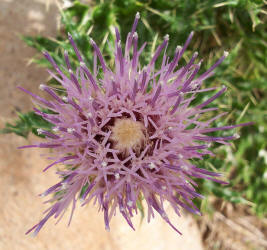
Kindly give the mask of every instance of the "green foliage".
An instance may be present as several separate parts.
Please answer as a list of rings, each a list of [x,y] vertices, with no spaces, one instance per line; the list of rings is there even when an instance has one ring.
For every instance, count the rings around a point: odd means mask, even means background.
[[[267,215],[267,196],[265,191],[267,187],[267,164],[264,158],[259,156],[259,152],[266,149],[267,127],[267,89],[266,78],[267,72],[266,63],[267,53],[266,12],[263,0],[187,0],[152,0],[148,1],[142,0],[95,0],[86,5],[74,0],[72,6],[61,11],[61,28],[56,38],[50,38],[39,36],[33,37],[23,36],[23,40],[30,46],[35,48],[39,51],[47,50],[59,65],[65,65],[62,54],[64,50],[68,50],[73,66],[78,64],[76,56],[67,39],[67,32],[72,34],[88,65],[92,66],[92,49],[89,42],[89,35],[93,38],[103,51],[105,58],[112,67],[113,63],[112,54],[106,40],[113,46],[114,40],[114,26],[118,26],[124,40],[131,27],[136,12],[140,11],[142,24],[138,26],[138,32],[141,43],[148,41],[149,45],[140,62],[145,63],[150,59],[151,53],[166,33],[170,35],[170,40],[168,52],[171,57],[177,45],[183,44],[189,33],[194,30],[196,34],[189,48],[186,52],[182,64],[188,59],[196,49],[204,60],[202,71],[206,70],[225,50],[231,53],[220,67],[216,69],[215,75],[205,82],[205,86],[226,85],[229,90],[225,97],[215,101],[215,105],[219,106],[221,110],[230,112],[226,118],[212,125],[221,126],[225,124],[233,124],[241,122],[254,121],[255,125],[241,129],[235,129],[242,137],[233,143],[231,147],[227,147],[215,145],[216,157],[197,163],[205,168],[230,173],[226,178],[230,180],[230,185],[226,187],[207,181],[199,181],[199,191],[207,195],[213,195],[231,202],[245,202],[250,201],[254,203],[253,209],[259,215]],[[40,117],[34,117],[37,119],[28,119],[29,115],[19,114],[19,120],[15,125],[8,124],[3,132],[14,132],[19,135],[27,136],[30,131],[36,132],[36,128],[41,127],[37,122]],[[51,67],[45,60],[38,56],[32,60],[37,64],[47,67]],[[233,134],[233,130],[214,134],[222,135]],[[197,102],[207,97],[207,95],[199,96]],[[57,84],[51,81],[47,84]]]
[[[14,133],[20,136],[22,136],[26,138],[29,134],[31,132],[38,136],[43,137],[45,137],[42,135],[37,133],[37,129],[40,128],[48,130],[50,130],[52,126],[50,123],[45,120],[40,116],[31,111],[32,112],[24,113],[18,113],[18,118],[19,118],[15,123],[14,125],[7,123],[4,129],[0,130],[0,133],[3,134],[10,133]]]

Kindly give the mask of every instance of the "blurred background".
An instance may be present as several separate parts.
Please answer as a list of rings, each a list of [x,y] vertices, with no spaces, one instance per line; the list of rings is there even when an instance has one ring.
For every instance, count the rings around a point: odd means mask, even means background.
[[[118,250],[143,249],[193,249],[267,249],[267,81],[267,27],[266,23],[267,15],[266,1],[256,0],[162,0],[138,1],[134,0],[70,1],[38,0],[0,0],[0,85],[0,127],[2,135],[0,137],[0,249],[114,249]],[[66,228],[67,218],[55,227],[51,219],[38,236],[33,239],[23,234],[42,217],[44,206],[38,195],[57,180],[51,171],[42,175],[42,170],[47,161],[40,156],[46,151],[34,150],[16,150],[17,147],[38,140],[36,128],[50,128],[49,124],[30,111],[32,107],[30,98],[15,88],[19,85],[38,94],[38,87],[42,82],[55,86],[59,83],[50,79],[45,69],[50,67],[40,52],[46,49],[59,64],[64,65],[62,54],[65,48],[69,53],[74,66],[78,62],[67,40],[67,32],[71,33],[90,66],[92,61],[92,52],[89,40],[89,35],[99,44],[109,64],[113,64],[112,52],[107,43],[114,44],[114,26],[118,27],[124,40],[131,27],[135,15],[138,10],[141,15],[141,21],[137,29],[141,44],[147,40],[148,46],[141,60],[143,64],[147,62],[158,43],[162,42],[164,35],[169,34],[170,38],[168,53],[171,57],[177,45],[182,45],[191,31],[195,31],[194,37],[184,56],[182,63],[186,63],[194,51],[199,51],[199,57],[204,59],[202,71],[212,65],[225,51],[229,51],[229,57],[215,70],[215,74],[205,82],[205,87],[225,85],[229,88],[227,94],[215,101],[221,112],[225,111],[229,114],[214,124],[216,126],[254,121],[255,125],[227,132],[223,135],[235,132],[241,137],[229,146],[214,145],[215,156],[196,163],[204,168],[223,172],[230,183],[227,187],[207,181],[199,181],[199,192],[205,195],[205,200],[194,200],[204,215],[198,218],[185,213],[182,218],[171,218],[184,234],[181,238],[159,218],[148,224],[139,217],[134,221],[138,231],[132,232],[120,217],[116,216],[111,224],[111,233],[105,232],[103,218],[93,206],[77,209],[71,227]],[[197,102],[208,97],[199,95]]]

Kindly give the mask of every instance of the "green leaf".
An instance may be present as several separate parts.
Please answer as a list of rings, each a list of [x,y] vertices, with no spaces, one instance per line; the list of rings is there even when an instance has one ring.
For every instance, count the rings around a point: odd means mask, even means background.
[[[37,133],[37,129],[40,128],[44,129],[49,130],[52,128],[52,124],[43,119],[42,117],[38,115],[31,111],[32,112],[24,113],[18,113],[18,119],[13,123],[15,124],[6,123],[5,128],[1,130],[0,131],[1,134],[14,133],[20,136],[22,136],[26,138],[29,134],[31,132],[40,137],[45,137],[42,135]]]

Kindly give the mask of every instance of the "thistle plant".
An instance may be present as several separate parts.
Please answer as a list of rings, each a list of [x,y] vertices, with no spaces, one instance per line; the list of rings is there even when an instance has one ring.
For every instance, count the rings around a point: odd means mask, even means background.
[[[37,129],[38,133],[46,137],[46,142],[20,147],[24,148],[44,148],[53,149],[53,162],[43,170],[45,171],[59,164],[64,166],[56,171],[60,181],[45,191],[41,196],[53,195],[48,201],[52,203],[44,218],[27,232],[37,234],[51,216],[61,219],[68,207],[72,205],[70,222],[78,200],[84,206],[93,200],[104,213],[105,228],[109,230],[110,221],[118,209],[132,229],[134,229],[131,219],[138,210],[140,204],[147,207],[148,223],[156,211],[176,232],[180,233],[170,220],[165,210],[167,202],[180,217],[181,207],[199,216],[200,212],[193,202],[194,198],[204,198],[197,191],[196,178],[205,179],[222,184],[227,184],[221,177],[220,173],[208,171],[194,164],[193,159],[201,159],[205,156],[213,156],[211,149],[213,142],[228,145],[231,140],[239,138],[236,134],[229,136],[211,136],[210,133],[250,125],[246,123],[212,128],[211,124],[226,113],[219,114],[209,119],[203,120],[205,114],[218,109],[209,105],[227,90],[223,85],[218,92],[197,105],[194,102],[199,93],[214,91],[217,87],[203,88],[202,84],[204,80],[213,75],[214,69],[229,55],[225,51],[221,58],[205,72],[200,74],[201,60],[197,60],[198,52],[194,53],[186,65],[181,66],[180,61],[193,36],[192,31],[183,46],[177,46],[172,59],[167,56],[166,51],[168,46],[169,36],[165,36],[163,42],[157,48],[146,66],[140,65],[139,58],[147,44],[139,45],[136,29],[140,16],[137,12],[131,31],[128,34],[123,50],[119,31],[115,28],[114,66],[107,65],[101,52],[94,40],[90,38],[90,43],[94,50],[93,67],[89,69],[82,54],[78,49],[70,33],[68,37],[80,64],[76,69],[72,68],[67,50],[64,54],[65,66],[58,65],[48,53],[44,51],[44,55],[57,73],[49,70],[50,75],[62,85],[63,97],[56,92],[59,90],[44,84],[40,84],[40,89],[50,95],[51,99],[47,100],[19,87],[23,91],[31,95],[37,104],[33,111],[54,127],[50,130]],[[155,62],[161,60],[161,68],[155,69]]]

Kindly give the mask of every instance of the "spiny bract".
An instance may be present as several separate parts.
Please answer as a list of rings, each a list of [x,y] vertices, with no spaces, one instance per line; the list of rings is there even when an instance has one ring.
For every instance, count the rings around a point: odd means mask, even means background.
[[[195,191],[196,184],[190,177],[203,178],[222,183],[226,183],[217,179],[221,174],[208,171],[193,165],[190,159],[212,154],[208,149],[212,142],[224,143],[235,138],[235,135],[226,137],[212,137],[204,134],[215,131],[230,129],[247,124],[234,125],[216,128],[208,128],[212,122],[222,115],[219,115],[205,122],[199,120],[202,114],[217,109],[205,107],[226,91],[226,86],[213,96],[195,107],[189,106],[199,92],[211,91],[216,88],[201,89],[202,82],[213,74],[213,70],[225,59],[227,52],[208,70],[196,78],[201,63],[196,63],[197,53],[193,54],[187,65],[177,68],[178,64],[194,34],[190,34],[183,47],[178,46],[172,59],[165,56],[169,38],[167,34],[162,44],[158,46],[148,65],[142,68],[139,63],[139,58],[146,44],[138,48],[138,36],[135,31],[140,16],[137,12],[132,29],[127,38],[124,51],[122,50],[120,33],[116,28],[115,59],[114,72],[107,66],[99,48],[91,38],[91,44],[94,49],[94,66],[92,72],[87,68],[82,55],[69,34],[69,40],[81,65],[73,72],[67,52],[64,55],[67,67],[59,67],[46,51],[44,55],[54,68],[57,73],[49,72],[65,89],[66,95],[61,98],[51,87],[41,84],[40,88],[51,96],[50,100],[46,100],[20,87],[19,88],[32,96],[41,108],[34,111],[55,126],[50,132],[38,128],[38,132],[46,137],[46,143],[24,146],[20,148],[36,147],[53,149],[55,153],[55,161],[44,169],[44,171],[57,164],[65,165],[64,169],[57,172],[61,180],[42,194],[42,196],[53,194],[50,200],[52,204],[41,221],[28,231],[37,234],[49,218],[53,216],[60,220],[68,207],[72,204],[70,221],[78,199],[84,205],[94,199],[104,213],[105,228],[109,231],[109,223],[117,208],[130,226],[134,229],[131,219],[140,202],[146,203],[148,222],[155,211],[175,230],[180,233],[170,222],[163,205],[164,201],[168,201],[176,213],[180,216],[180,207],[184,208],[196,214],[201,214],[192,201],[196,197],[203,197]],[[155,70],[155,62],[163,52],[162,62],[159,70]],[[43,108],[48,109],[54,112],[45,112]]]

